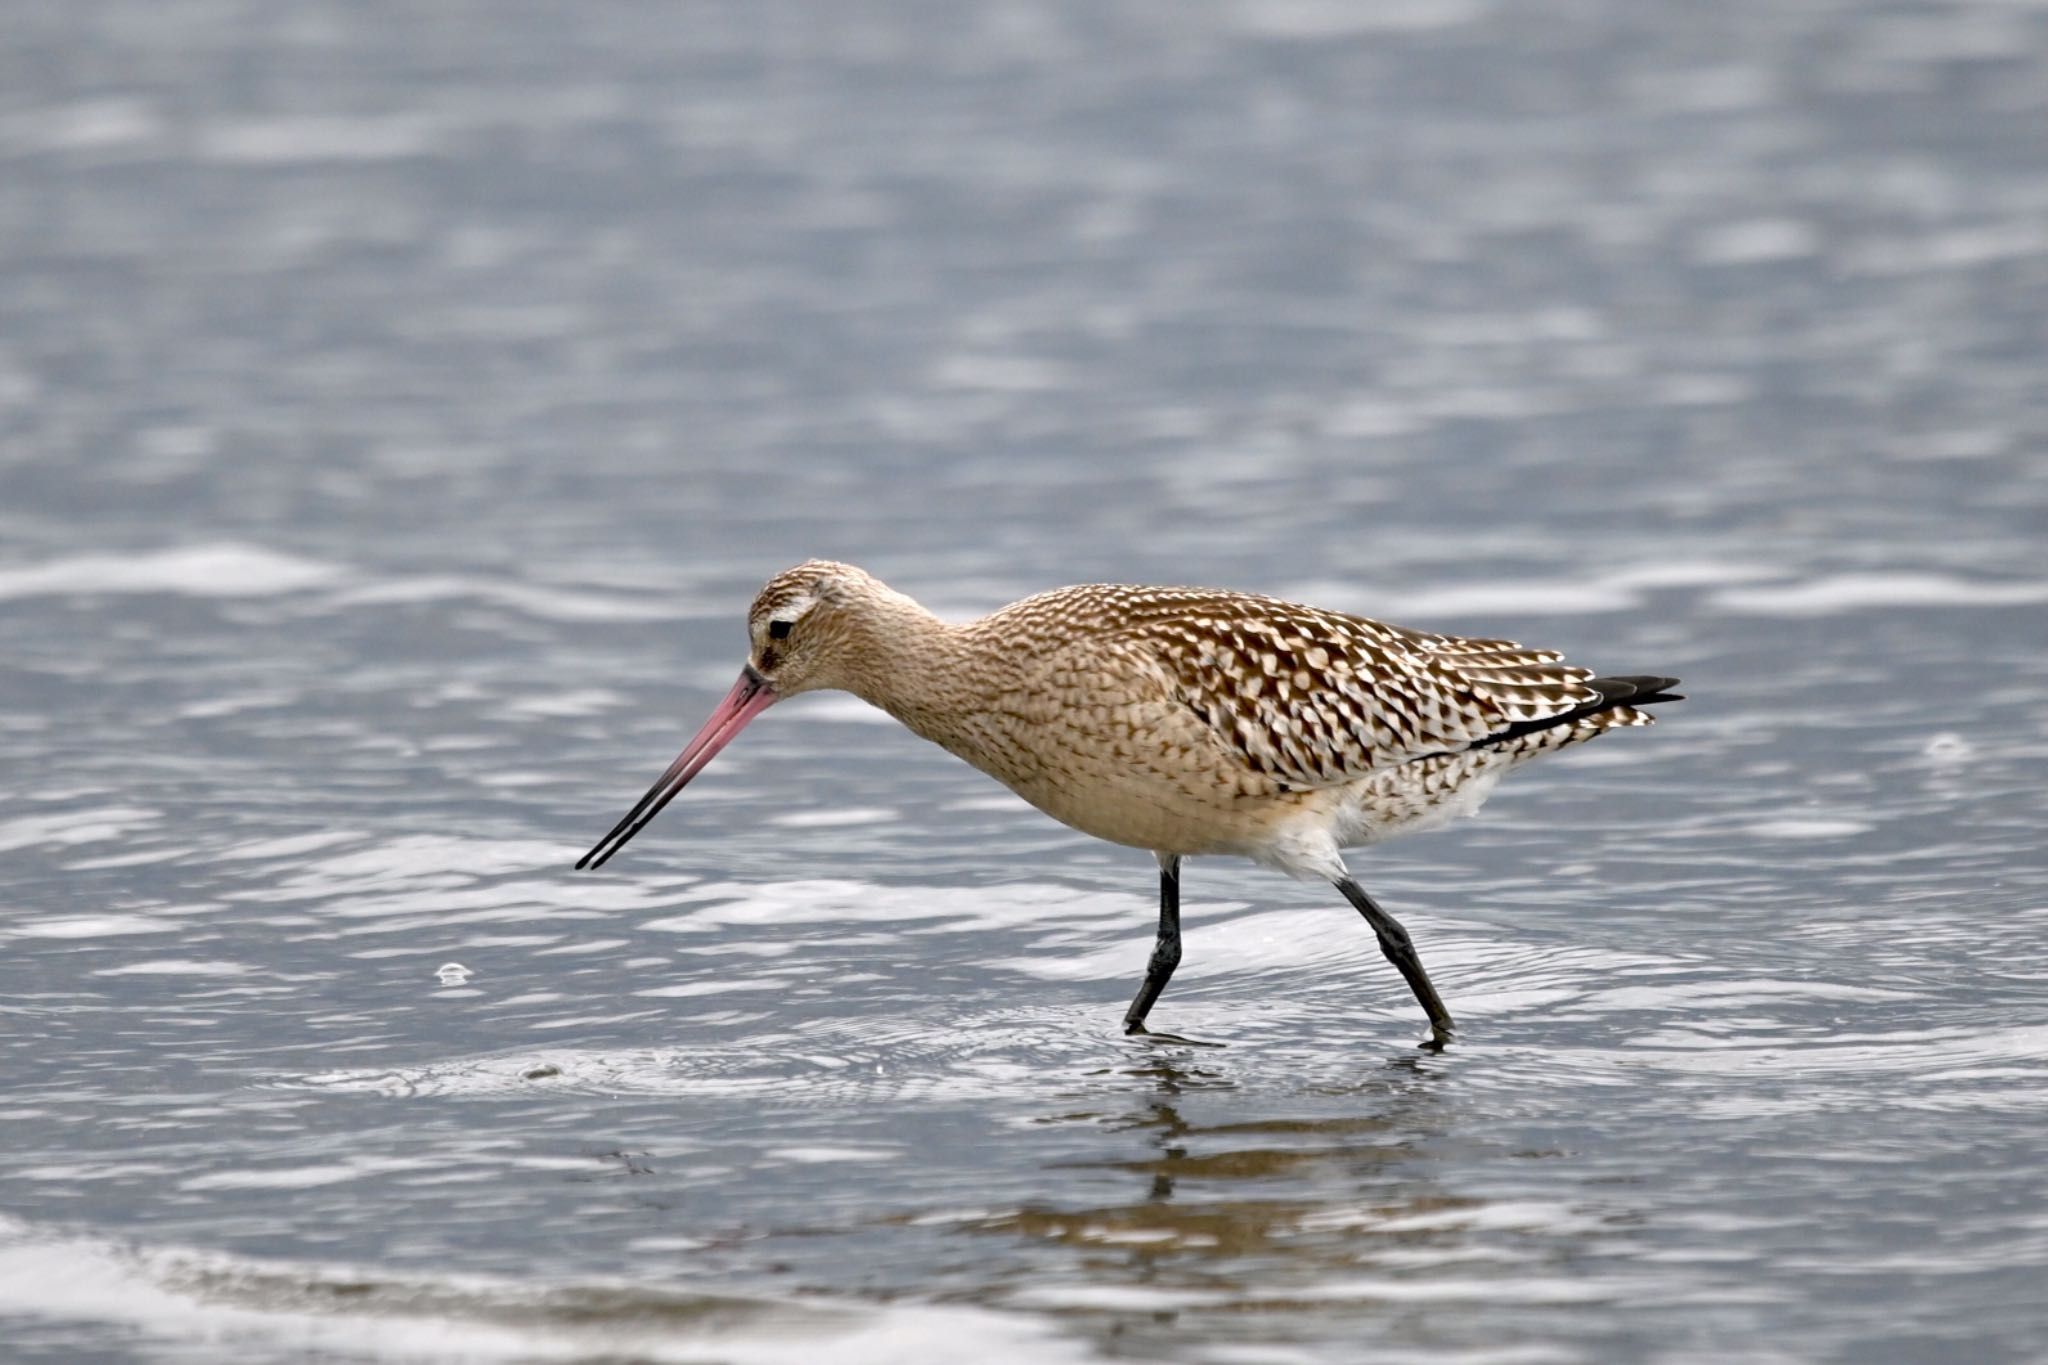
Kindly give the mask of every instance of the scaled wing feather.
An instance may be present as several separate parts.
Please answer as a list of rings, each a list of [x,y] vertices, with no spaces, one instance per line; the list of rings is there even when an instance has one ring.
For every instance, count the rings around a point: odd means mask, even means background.
[[[1563,664],[1558,654],[1505,641],[1436,635],[1262,597],[1194,589],[1145,589],[1098,585],[1030,598],[1005,611],[1055,614],[1076,633],[1111,635],[1127,646],[1140,646],[1156,660],[1162,683],[1252,770],[1297,790],[1344,785],[1424,755],[1460,751],[1514,723],[1555,717],[1597,697],[1587,670]]]

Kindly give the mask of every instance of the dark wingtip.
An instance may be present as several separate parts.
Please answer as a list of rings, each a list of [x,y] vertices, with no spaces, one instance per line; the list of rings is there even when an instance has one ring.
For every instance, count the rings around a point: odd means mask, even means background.
[[[1532,733],[1566,724],[1621,706],[1637,707],[1684,700],[1682,695],[1664,690],[1681,681],[1673,677],[1646,675],[1621,675],[1587,679],[1586,684],[1598,693],[1597,698],[1565,712],[1542,719],[1519,721],[1468,746],[1473,749],[1487,748]]]
[[[1679,678],[1653,675],[1621,675],[1589,679],[1589,684],[1600,692],[1600,701],[1592,706],[1595,711],[1619,705],[1640,706],[1683,700],[1683,695],[1668,691],[1680,682]]]

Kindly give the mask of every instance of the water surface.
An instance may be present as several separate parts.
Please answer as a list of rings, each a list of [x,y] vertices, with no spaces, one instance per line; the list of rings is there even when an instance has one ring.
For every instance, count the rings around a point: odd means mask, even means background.
[[[99,1],[15,8],[0,74],[0,1356],[24,1361],[385,1359],[1443,1361],[2028,1361],[2048,1354],[2048,1208],[2038,1176],[2048,1105],[2048,796],[2048,14],[2030,3],[1086,5],[258,5]],[[1084,579],[1210,583],[1281,593],[1429,628],[1514,636],[1609,670],[1682,674],[1691,701],[1507,783],[1477,822],[1353,857],[1354,872],[1414,933],[1464,1032],[1431,1056],[1409,995],[1334,893],[1219,861],[1186,872],[1187,959],[1153,1022],[1220,1048],[1122,1039],[1114,1030],[1150,949],[1152,863],[1071,833],[844,697],[780,706],[601,874],[568,870],[676,750],[740,664],[744,603],[766,575],[809,554],[857,561],[950,614]]]

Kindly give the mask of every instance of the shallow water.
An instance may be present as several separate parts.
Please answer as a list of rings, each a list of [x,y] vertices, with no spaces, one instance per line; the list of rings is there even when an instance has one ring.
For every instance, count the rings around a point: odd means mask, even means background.
[[[2038,1175],[2048,1111],[2048,795],[2048,12],[2033,4],[1415,4],[694,6],[90,4],[15,10],[0,70],[0,1356],[13,1361],[387,1359],[1437,1361],[2027,1361],[2048,1355],[2048,1207]],[[568,869],[666,762],[738,669],[744,604],[767,573],[812,553],[858,561],[952,614],[1072,580],[1198,581],[1283,593],[1430,628],[1513,635],[1610,670],[1682,674],[1691,698],[1662,721],[1518,773],[1476,822],[1353,857],[1354,871],[1413,931],[1464,1032],[1430,1056],[1408,993],[1335,894],[1220,861],[1187,869],[1187,959],[1153,1022],[1216,1048],[1115,1034],[1150,945],[1151,860],[1076,836],[844,697],[778,707],[601,874]]]

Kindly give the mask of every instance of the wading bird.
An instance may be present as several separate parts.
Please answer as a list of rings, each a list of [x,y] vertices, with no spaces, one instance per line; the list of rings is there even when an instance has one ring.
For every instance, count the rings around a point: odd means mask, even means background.
[[[1619,727],[1651,724],[1645,705],[1679,700],[1667,676],[1596,677],[1548,652],[1505,641],[1433,634],[1256,595],[1205,589],[1083,584],[1032,596],[968,624],[949,624],[859,568],[813,560],[772,577],[748,611],[749,655],[738,682],[670,767],[576,867],[600,867],[643,827],[755,717],[781,698],[826,688],[851,692],[991,776],[1055,819],[1104,840],[1153,851],[1161,868],[1158,940],[1123,1026],[1136,1035],[1180,960],[1179,869],[1184,856],[1238,854],[1304,879],[1327,879],[1357,908],[1429,1017],[1437,1048],[1454,1026],[1405,929],[1351,879],[1340,850],[1435,827],[1476,810],[1503,774],[1531,758]]]

